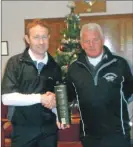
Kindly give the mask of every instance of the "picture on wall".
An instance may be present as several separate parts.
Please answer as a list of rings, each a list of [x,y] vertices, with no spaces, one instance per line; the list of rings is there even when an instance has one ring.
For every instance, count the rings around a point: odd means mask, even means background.
[[[2,41],[1,44],[1,55],[4,56],[8,56],[9,55],[8,46],[8,42],[6,41]]]
[[[106,12],[106,0],[74,0],[75,2],[76,8],[75,9],[75,13],[89,13],[102,12]]]

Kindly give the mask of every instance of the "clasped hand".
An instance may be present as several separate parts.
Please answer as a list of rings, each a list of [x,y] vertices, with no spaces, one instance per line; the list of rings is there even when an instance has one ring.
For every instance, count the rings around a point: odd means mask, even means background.
[[[41,101],[42,105],[46,107],[47,108],[51,109],[56,107],[56,101],[55,94],[51,92],[46,92],[46,93],[41,95]]]

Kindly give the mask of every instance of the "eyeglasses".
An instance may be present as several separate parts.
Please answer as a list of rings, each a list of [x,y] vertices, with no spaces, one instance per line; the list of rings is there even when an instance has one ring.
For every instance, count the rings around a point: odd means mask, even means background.
[[[38,41],[42,39],[43,41],[48,39],[49,37],[49,35],[45,36],[33,36],[33,39]]]

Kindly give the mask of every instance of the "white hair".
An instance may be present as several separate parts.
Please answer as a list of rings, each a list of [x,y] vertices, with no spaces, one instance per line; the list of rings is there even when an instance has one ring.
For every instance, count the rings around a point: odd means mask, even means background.
[[[104,36],[103,31],[100,25],[95,23],[87,23],[89,24],[84,24],[81,29],[80,33],[80,37],[81,39],[83,34],[86,30],[97,31],[98,31],[103,39],[104,39]]]

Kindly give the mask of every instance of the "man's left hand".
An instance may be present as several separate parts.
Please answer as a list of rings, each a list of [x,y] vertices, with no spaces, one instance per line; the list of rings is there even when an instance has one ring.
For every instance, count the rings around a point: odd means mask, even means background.
[[[66,125],[61,123],[58,121],[56,123],[59,129],[63,129],[63,130],[67,128],[70,128],[70,125]]]

